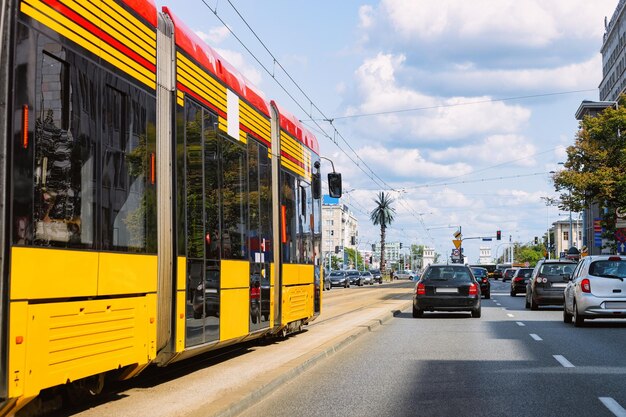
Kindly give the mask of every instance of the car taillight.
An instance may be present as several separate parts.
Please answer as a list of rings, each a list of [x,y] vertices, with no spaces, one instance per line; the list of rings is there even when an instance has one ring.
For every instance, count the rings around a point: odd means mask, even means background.
[[[469,295],[476,295],[478,294],[478,290],[476,284],[472,283],[471,282],[469,289]]]
[[[519,277],[517,277],[513,279],[514,282],[518,282],[523,281],[523,278]]]
[[[591,291],[590,280],[586,278],[582,280],[580,286],[581,284],[581,289],[583,293],[591,293]]]
[[[487,278],[483,278],[482,281],[484,283],[488,282],[487,281]]]
[[[426,293],[426,289],[424,284],[420,282],[421,283],[418,283],[416,292],[418,296],[419,295],[425,295]]]
[[[536,279],[536,283],[547,283],[548,281],[548,279],[544,277],[539,277],[539,275]]]

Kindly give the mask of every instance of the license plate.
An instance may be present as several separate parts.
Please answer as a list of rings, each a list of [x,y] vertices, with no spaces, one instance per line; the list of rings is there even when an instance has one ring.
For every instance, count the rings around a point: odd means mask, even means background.
[[[605,302],[605,308],[608,309],[626,309],[626,302]]]
[[[564,288],[568,285],[565,283],[552,283],[552,287],[555,288]]]
[[[458,289],[456,288],[436,288],[435,291],[437,293],[458,293]]]

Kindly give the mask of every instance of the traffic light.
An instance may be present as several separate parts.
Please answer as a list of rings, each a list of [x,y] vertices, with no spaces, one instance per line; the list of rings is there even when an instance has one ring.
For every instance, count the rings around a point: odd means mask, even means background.
[[[355,236],[351,236],[351,245],[354,246],[356,242],[356,240]]]
[[[496,238],[497,240],[501,240],[501,231],[499,230],[497,230],[496,234]]]
[[[534,238],[534,243],[536,246],[539,242],[538,243],[538,238],[536,235]]]
[[[402,249],[403,245],[401,242],[399,247],[401,248],[399,249]]]
[[[338,254],[339,252],[339,246],[335,246],[335,254]]]

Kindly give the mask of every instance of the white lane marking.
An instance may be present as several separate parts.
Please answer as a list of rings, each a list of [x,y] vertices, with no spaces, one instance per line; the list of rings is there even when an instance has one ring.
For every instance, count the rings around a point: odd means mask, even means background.
[[[538,341],[542,341],[543,339],[539,336],[536,334],[530,334],[530,335],[534,340]]]
[[[622,407],[621,407],[619,403],[612,398],[610,397],[599,397],[599,399],[615,416],[620,417],[626,417],[626,410]]]
[[[518,322],[520,321],[516,322],[518,326],[523,327],[526,325],[522,322]]]
[[[506,308],[504,307],[502,307],[502,310],[506,310]]]
[[[507,313],[507,316],[511,318],[515,317],[514,316],[513,314]]]
[[[567,360],[564,356],[560,355],[553,355],[553,356],[563,367],[567,368],[571,368],[575,367],[572,363]]]

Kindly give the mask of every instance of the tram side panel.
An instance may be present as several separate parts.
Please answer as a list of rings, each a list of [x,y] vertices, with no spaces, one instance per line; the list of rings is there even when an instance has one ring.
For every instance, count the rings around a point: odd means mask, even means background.
[[[124,2],[109,0],[83,5],[28,0],[20,2],[16,29],[13,118],[22,122],[13,124],[11,249],[9,291],[8,398],[35,396],[41,389],[120,368],[140,369],[155,357],[156,282],[156,260],[154,199],[156,186],[151,163],[155,153],[154,38],[156,11],[152,3],[133,2],[140,9],[133,9]]]

